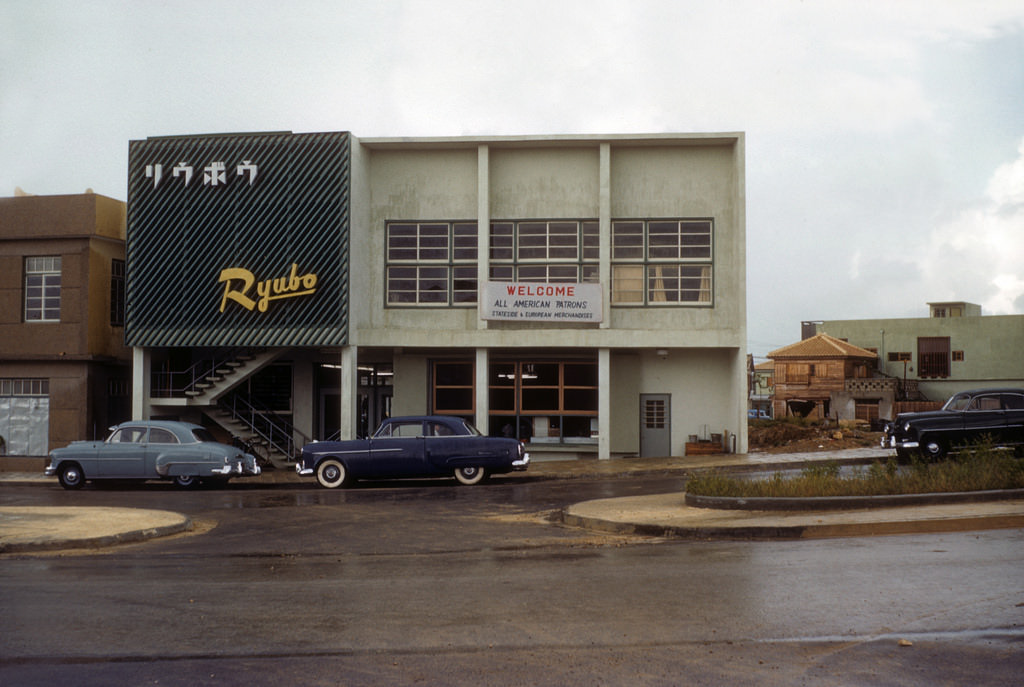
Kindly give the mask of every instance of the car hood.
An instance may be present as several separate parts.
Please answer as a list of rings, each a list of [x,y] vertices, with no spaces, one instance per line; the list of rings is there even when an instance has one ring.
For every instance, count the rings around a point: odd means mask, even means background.
[[[897,416],[894,422],[901,424],[908,421],[919,421],[943,418],[947,418],[959,414],[952,411],[942,410],[926,411],[907,413],[901,414]]]
[[[50,453],[59,455],[63,453],[71,451],[79,453],[85,451],[94,451],[98,450],[105,445],[105,441],[94,441],[81,440],[74,441],[63,447],[52,450]]]

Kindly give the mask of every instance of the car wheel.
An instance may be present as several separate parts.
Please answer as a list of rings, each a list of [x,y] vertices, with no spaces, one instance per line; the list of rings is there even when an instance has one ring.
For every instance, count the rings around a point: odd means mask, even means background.
[[[318,467],[316,473],[317,479],[320,485],[326,488],[338,488],[345,484],[347,476],[347,472],[343,463],[339,460],[333,458],[322,461]]]
[[[58,477],[60,483],[63,488],[68,490],[79,489],[84,485],[85,481],[84,475],[79,465],[75,463],[62,465]]]
[[[935,439],[928,438],[921,440],[920,449],[922,455],[926,460],[933,461],[938,461],[943,459],[947,453],[947,448],[942,442]]]
[[[184,488],[191,488],[197,485],[199,481],[195,475],[179,475],[174,477],[174,484],[179,487]]]
[[[455,470],[455,477],[462,485],[474,485],[483,481],[486,476],[486,471],[482,468],[474,466],[472,467],[461,467]]]

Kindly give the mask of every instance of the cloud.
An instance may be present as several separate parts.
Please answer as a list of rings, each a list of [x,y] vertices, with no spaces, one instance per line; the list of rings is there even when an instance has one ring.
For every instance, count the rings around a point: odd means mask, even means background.
[[[912,252],[911,259],[920,269],[924,283],[934,290],[931,300],[964,300],[981,303],[985,314],[1009,314],[1019,310],[1024,293],[1024,263],[1020,260],[1024,253],[1024,138],[1017,149],[1017,158],[996,168],[989,179],[985,196],[974,205],[961,211],[937,227],[921,250]]]

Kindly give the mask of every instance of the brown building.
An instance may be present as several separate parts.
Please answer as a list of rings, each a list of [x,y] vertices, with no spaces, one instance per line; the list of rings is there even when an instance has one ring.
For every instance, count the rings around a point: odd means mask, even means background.
[[[773,416],[779,418],[791,415],[848,419],[876,420],[888,416],[892,406],[895,380],[876,377],[877,353],[825,334],[819,334],[767,354],[774,364],[774,389]]]
[[[3,454],[15,456],[41,456],[76,439],[103,438],[109,425],[130,419],[130,350],[123,344],[126,203],[87,192],[81,195],[0,197],[0,438]]]

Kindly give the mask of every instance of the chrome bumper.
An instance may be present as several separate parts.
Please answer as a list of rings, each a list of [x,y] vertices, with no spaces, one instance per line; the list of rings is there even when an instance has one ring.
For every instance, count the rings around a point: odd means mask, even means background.
[[[525,470],[529,467],[530,459],[529,453],[525,453],[521,460],[517,460],[512,462],[512,467],[514,471],[520,471]]]
[[[882,448],[893,448],[912,449],[919,448],[919,442],[913,441],[898,442],[895,437],[883,437],[880,444]]]
[[[308,476],[314,474],[315,470],[311,468],[305,468],[303,462],[300,461],[295,464],[295,470],[298,475],[304,476]]]

